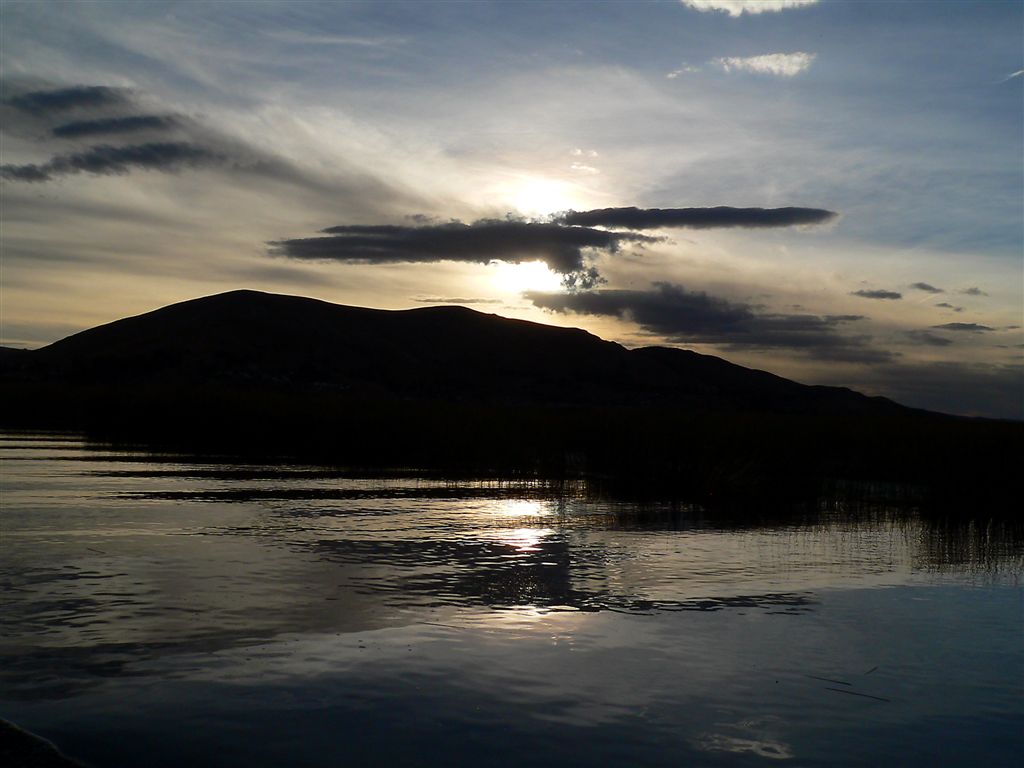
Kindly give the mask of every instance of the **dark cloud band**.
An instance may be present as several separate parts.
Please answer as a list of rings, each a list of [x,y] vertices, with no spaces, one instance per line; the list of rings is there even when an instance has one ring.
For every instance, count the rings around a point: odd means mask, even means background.
[[[78,138],[99,135],[120,134],[147,131],[157,131],[173,129],[179,123],[176,119],[168,116],[148,115],[117,117],[67,123],[54,128],[52,134],[59,138]]]
[[[128,92],[124,89],[102,86],[74,86],[62,89],[28,92],[19,94],[9,99],[8,103],[23,111],[38,115],[47,113],[67,111],[73,109],[93,109],[128,103]]]
[[[822,224],[835,218],[837,213],[822,209],[793,207],[775,208],[740,208],[720,206],[702,208],[642,209],[635,207],[606,208],[587,211],[569,211],[556,217],[556,221],[569,225],[619,227],[636,230],[662,228],[767,228]]]
[[[885,300],[897,300],[902,299],[902,293],[886,290],[859,290],[851,293],[851,295],[858,296],[863,298]]]
[[[931,326],[934,328],[952,331],[978,333],[995,330],[994,328],[980,324],[972,323],[952,322],[939,325]]]
[[[926,330],[909,330],[904,333],[908,340],[915,344],[927,346],[940,347],[948,346],[952,344],[952,340]]]
[[[556,312],[616,317],[635,322],[644,329],[678,342],[713,343],[738,348],[789,348],[819,359],[865,362],[883,362],[892,358],[890,353],[868,347],[866,336],[847,336],[838,332],[841,325],[863,319],[857,315],[834,316],[761,314],[748,304],[733,302],[701,292],[693,292],[673,283],[653,283],[651,290],[621,290],[611,289],[572,293],[529,292],[524,295],[538,307]]]
[[[495,260],[519,262],[537,259],[544,261],[552,270],[563,274],[580,273],[585,269],[585,251],[589,249],[611,253],[618,251],[622,244],[656,242],[659,238],[631,233],[612,232],[592,228],[563,226],[556,223],[484,219],[468,224],[460,222],[422,226],[373,225],[366,226],[352,225],[336,226],[323,230],[324,237],[290,239],[270,243],[272,254],[294,258],[367,264],[454,261],[485,263]]]
[[[79,153],[57,156],[44,164],[10,165],[0,166],[0,177],[13,180],[33,182],[47,181],[55,177],[83,173],[99,175],[122,175],[135,168],[148,170],[173,171],[188,168],[221,165],[225,160],[225,156],[206,148],[188,143],[157,142],[128,146],[98,145]]]
[[[149,113],[140,109],[137,94],[129,89],[102,86],[76,85],[63,88],[22,92],[5,100],[5,118],[13,118],[19,134],[33,139],[45,146],[60,146],[53,139],[85,139],[108,136],[112,139],[69,153],[57,150],[47,162],[0,165],[0,178],[21,182],[46,182],[64,176],[83,173],[102,176],[123,175],[137,169],[174,173],[182,170],[215,168],[259,174],[276,181],[316,186],[317,179],[305,175],[291,163],[210,129],[183,115]]]

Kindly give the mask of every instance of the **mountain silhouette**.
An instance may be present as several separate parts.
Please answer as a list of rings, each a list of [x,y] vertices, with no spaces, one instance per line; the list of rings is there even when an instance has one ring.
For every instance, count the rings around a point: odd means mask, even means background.
[[[629,349],[582,331],[510,319],[453,306],[391,311],[337,305],[313,299],[240,290],[183,302],[90,329],[34,351],[0,349],[0,391],[8,404],[1,421],[5,427],[75,429],[103,438],[176,446],[199,452],[218,450],[315,457],[371,466],[425,465],[481,471],[565,472],[580,469],[605,476],[643,478],[700,487],[778,484],[782,477],[840,476],[915,482],[954,469],[961,477],[967,467],[987,476],[1020,451],[1020,425],[937,415],[836,387],[808,386],[691,351],[660,347]]]
[[[482,402],[572,404],[622,404],[663,403],[789,410],[897,408],[883,398],[868,398],[843,388],[805,386],[765,372],[748,369],[709,355],[671,348],[628,349],[584,331],[504,318],[461,307],[443,306],[394,311],[343,306],[307,298],[240,290],[184,302],[83,331],[34,352],[5,349],[0,361],[7,369],[77,385],[137,386],[150,382],[188,386],[216,381],[256,386]]]

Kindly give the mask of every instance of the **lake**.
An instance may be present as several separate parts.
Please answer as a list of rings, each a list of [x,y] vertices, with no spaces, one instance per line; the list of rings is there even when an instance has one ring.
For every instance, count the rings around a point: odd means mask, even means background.
[[[940,525],[908,510],[831,504],[819,514],[795,520],[716,519],[697,508],[595,500],[581,485],[556,488],[536,482],[446,480],[410,472],[375,477],[310,466],[263,465],[124,452],[61,435],[9,434],[0,437],[2,492],[0,716],[55,742],[67,754],[94,766],[486,766],[1015,765],[1024,746],[1024,545],[1012,528],[983,520]]]

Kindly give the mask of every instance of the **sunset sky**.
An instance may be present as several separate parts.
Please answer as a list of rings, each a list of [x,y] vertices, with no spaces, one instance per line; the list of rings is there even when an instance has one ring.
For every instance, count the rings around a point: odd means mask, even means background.
[[[5,346],[38,347],[88,327],[181,300],[247,287],[384,309],[455,303],[511,317],[582,328],[629,346],[667,344],[693,349],[806,382],[847,386],[914,405],[952,412],[1022,418],[1024,279],[1024,4],[1017,2],[832,2],[828,0],[670,0],[648,3],[3,3],[0,31],[2,78],[2,342]]]

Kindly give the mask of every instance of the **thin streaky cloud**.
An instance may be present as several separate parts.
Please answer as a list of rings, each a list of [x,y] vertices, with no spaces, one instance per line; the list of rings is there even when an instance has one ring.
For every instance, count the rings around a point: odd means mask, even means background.
[[[370,47],[384,47],[403,44],[407,42],[407,38],[401,37],[368,37],[348,35],[314,34],[286,30],[284,31],[269,31],[264,33],[265,36],[282,42],[306,45],[324,45]]]
[[[720,67],[727,73],[736,71],[783,77],[793,77],[807,70],[816,58],[817,54],[805,52],[793,52],[791,53],[775,53],[746,57],[718,57],[711,62]]]
[[[939,288],[925,282],[915,282],[910,285],[911,288],[933,294],[940,294],[945,293],[944,289]]]
[[[700,67],[683,64],[683,66],[666,74],[666,79],[675,79],[682,74],[687,74],[696,73],[701,71]]]
[[[950,331],[967,332],[977,333],[996,330],[992,327],[975,323],[967,323],[953,322],[932,326],[932,328]]]
[[[500,299],[478,297],[474,298],[452,297],[429,297],[414,297],[412,300],[418,303],[435,304],[491,304],[500,305],[505,303]]]
[[[850,295],[871,299],[886,300],[897,300],[902,299],[902,294],[898,292],[880,289],[874,290],[860,290],[852,292]]]

